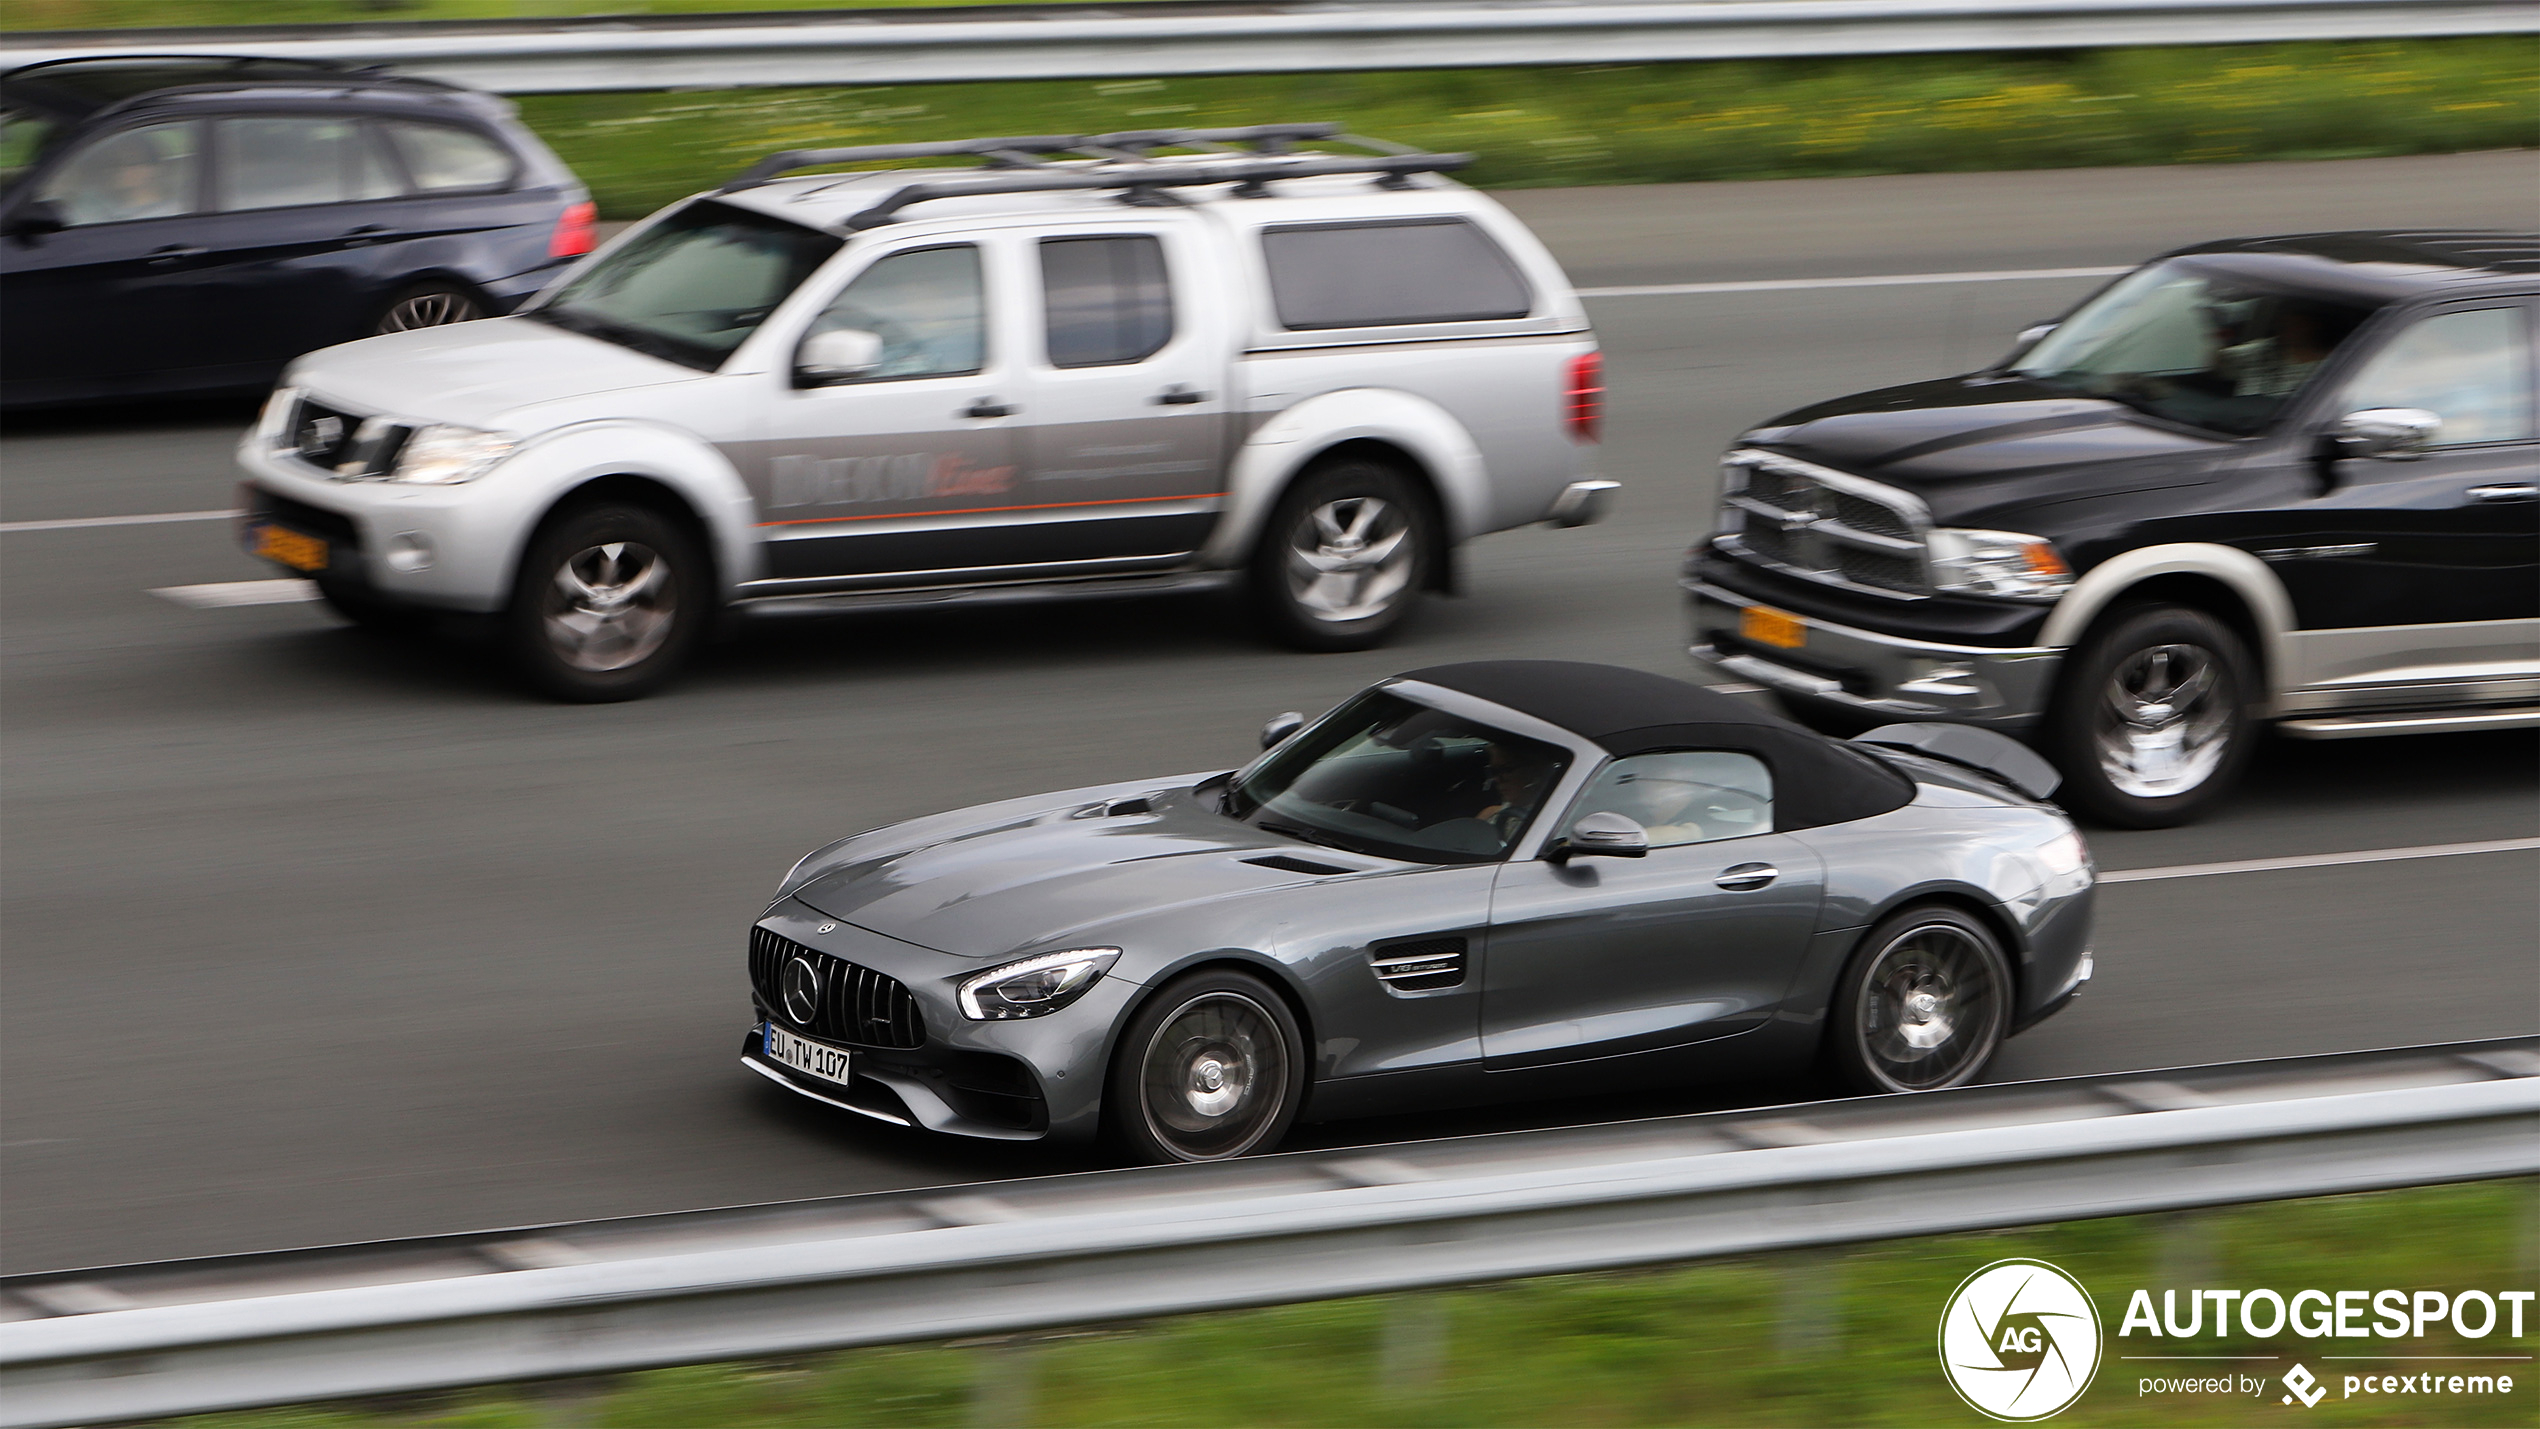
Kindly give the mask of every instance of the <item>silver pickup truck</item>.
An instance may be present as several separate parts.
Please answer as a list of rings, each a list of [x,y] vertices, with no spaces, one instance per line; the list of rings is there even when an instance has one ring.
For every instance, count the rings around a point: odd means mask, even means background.
[[[1451,589],[1456,546],[1495,529],[1596,520],[1614,487],[1589,469],[1603,399],[1597,342],[1561,270],[1520,222],[1444,174],[1470,160],[1341,136],[1328,124],[787,151],[626,231],[513,316],[329,347],[295,362],[243,445],[249,551],[309,578],[342,614],[374,622],[425,609],[493,613],[531,683],[562,699],[611,700],[648,694],[678,670],[725,604],[1207,585],[1237,586],[1274,637],[1307,649],[1363,649],[1393,630],[1424,591]],[[967,168],[838,169],[932,157],[975,159]]]

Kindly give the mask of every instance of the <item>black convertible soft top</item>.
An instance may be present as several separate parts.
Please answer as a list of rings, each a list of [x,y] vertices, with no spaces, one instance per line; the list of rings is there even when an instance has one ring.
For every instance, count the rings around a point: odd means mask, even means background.
[[[1848,822],[1901,807],[1913,798],[1913,782],[1877,757],[1756,709],[1734,698],[1674,679],[1624,667],[1556,660],[1504,660],[1444,665],[1407,672],[1401,677],[1464,693],[1561,727],[1598,744],[1615,757],[1672,749],[1719,749],[1753,753],[1774,772],[1775,827],[1783,831]]]

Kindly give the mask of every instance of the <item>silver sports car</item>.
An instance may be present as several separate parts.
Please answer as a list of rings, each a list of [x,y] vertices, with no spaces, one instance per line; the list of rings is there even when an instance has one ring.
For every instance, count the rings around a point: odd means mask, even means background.
[[[2093,871],[2082,839],[2046,798],[2055,774],[2019,744],[1963,725],[1899,725],[1836,742],[1679,680],[1569,661],[1505,661],[1433,667],[1377,683],[1312,722],[1283,715],[1262,732],[1266,751],[1242,769],[1064,791],[921,818],[843,839],[801,859],[750,936],[749,965],[757,1018],[744,1043],[744,1065],[795,1092],[888,1122],[1004,1140],[1106,1136],[1138,1160],[1210,1160],[1272,1149],[1295,1121],[1829,1067],[1864,1092],[1939,1089],[1976,1079],[2003,1040],[2061,1007],[2090,976]]]

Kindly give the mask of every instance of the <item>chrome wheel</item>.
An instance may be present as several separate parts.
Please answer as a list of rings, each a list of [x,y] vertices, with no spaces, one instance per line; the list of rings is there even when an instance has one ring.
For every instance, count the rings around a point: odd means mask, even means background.
[[[1149,1134],[1167,1151],[1186,1162],[1237,1157],[1258,1144],[1280,1118],[1290,1077],[1287,1045],[1273,1016],[1252,998],[1230,991],[1209,991],[1191,999],[1166,1016],[1149,1043],[1140,1068],[1140,1107]]]
[[[1287,578],[1295,606],[1313,619],[1329,623],[1355,622],[1382,615],[1403,597],[1413,581],[1415,553],[1409,512],[1379,496],[1350,496],[1317,505],[1292,533],[1288,541]]]
[[[2120,793],[2140,798],[2168,798],[2193,790],[2207,781],[2222,764],[2232,737],[2231,693],[2214,652],[2192,644],[2166,643],[2141,648],[2123,657],[2111,672],[2102,698],[2095,734],[2098,763],[2107,783]]]
[[[412,294],[396,302],[381,319],[376,331],[383,334],[446,325],[474,320],[483,316],[482,308],[466,294],[448,290],[434,290]]]
[[[558,658],[574,670],[597,673],[621,670],[638,664],[658,651],[669,637],[676,615],[676,588],[668,562],[650,547],[630,541],[615,541],[584,548],[560,565],[549,587],[543,617],[544,631]]]
[[[2000,1039],[2005,1015],[2005,989],[1988,950],[1964,927],[1936,920],[1911,926],[1888,942],[1868,964],[1856,1004],[1858,1044],[1868,1071],[1893,1090],[1925,1090],[1956,1085],[1978,1072]]]

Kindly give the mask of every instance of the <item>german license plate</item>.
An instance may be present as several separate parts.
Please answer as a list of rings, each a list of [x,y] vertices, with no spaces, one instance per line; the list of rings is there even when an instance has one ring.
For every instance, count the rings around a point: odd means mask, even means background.
[[[773,1023],[763,1025],[763,1046],[768,1059],[781,1065],[820,1079],[843,1085],[849,1082],[851,1074],[851,1055],[849,1051],[804,1039]]]
[[[325,540],[276,525],[265,525],[259,528],[254,549],[255,555],[303,572],[315,572],[325,570],[329,563],[328,545]]]
[[[1740,633],[1742,637],[1755,643],[1782,649],[1795,649],[1805,645],[1807,628],[1797,617],[1765,607],[1744,607],[1740,621]]]

